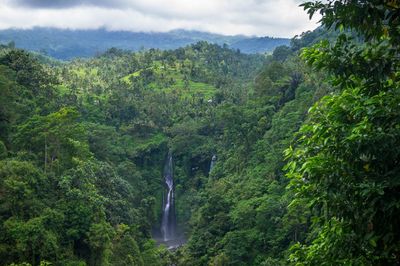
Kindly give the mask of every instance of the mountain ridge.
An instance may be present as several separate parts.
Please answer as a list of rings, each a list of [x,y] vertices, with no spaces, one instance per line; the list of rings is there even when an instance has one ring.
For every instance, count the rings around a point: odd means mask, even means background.
[[[104,28],[93,30],[80,30],[62,29],[46,27],[35,27],[31,29],[20,29],[14,28],[10,29],[0,30],[0,43],[5,44],[14,42],[16,47],[43,53],[58,59],[68,60],[77,57],[90,57],[103,52],[112,47],[126,50],[137,51],[143,49],[152,49],[150,48],[165,50],[174,49],[201,41],[205,41],[221,45],[225,44],[234,49],[238,49],[244,53],[259,53],[272,52],[275,47],[282,45],[289,45],[290,39],[286,38],[264,37],[237,35],[224,35],[199,31],[192,31],[179,29],[167,32],[141,32],[119,31],[109,31]]]

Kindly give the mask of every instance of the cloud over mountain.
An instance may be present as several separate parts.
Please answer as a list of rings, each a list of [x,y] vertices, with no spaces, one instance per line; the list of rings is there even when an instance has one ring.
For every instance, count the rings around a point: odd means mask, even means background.
[[[158,31],[162,32],[180,28],[191,30],[199,30],[225,34],[266,35],[270,36],[291,37],[302,32],[316,27],[315,21],[309,21],[306,13],[300,8],[298,0],[172,0],[27,0],[0,0],[0,28],[4,29],[12,27],[29,28],[36,26],[54,27],[76,29],[93,29],[101,27],[111,30],[152,31]]]

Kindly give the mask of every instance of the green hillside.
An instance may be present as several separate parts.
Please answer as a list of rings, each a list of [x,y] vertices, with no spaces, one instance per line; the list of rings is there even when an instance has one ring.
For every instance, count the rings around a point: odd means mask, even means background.
[[[289,46],[278,46],[270,55],[248,54],[203,41],[173,50],[152,49],[133,52],[112,48],[94,57],[62,61],[6,45],[0,46],[0,266],[56,265],[225,266],[293,265],[300,266],[326,265],[383,266],[400,264],[400,99],[400,35],[399,4],[395,1],[336,1],[324,3],[318,1],[302,4],[309,15],[322,14],[322,27],[294,38]]]

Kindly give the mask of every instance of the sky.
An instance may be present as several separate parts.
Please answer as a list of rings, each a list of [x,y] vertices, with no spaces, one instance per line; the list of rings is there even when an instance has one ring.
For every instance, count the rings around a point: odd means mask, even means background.
[[[299,5],[303,1],[299,0],[0,0],[0,29],[15,28],[31,28],[37,26],[76,29],[90,29],[105,28],[109,30],[116,30],[165,32],[176,29],[196,30],[229,35],[241,34],[246,35],[282,37],[292,37],[305,31],[316,29],[318,19],[310,21],[307,14]]]

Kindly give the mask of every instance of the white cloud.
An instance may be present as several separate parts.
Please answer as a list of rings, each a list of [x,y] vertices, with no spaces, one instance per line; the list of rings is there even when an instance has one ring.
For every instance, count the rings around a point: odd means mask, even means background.
[[[291,37],[302,32],[316,27],[316,20],[310,22],[306,13],[300,8],[298,0],[165,0],[72,0],[68,2],[64,0],[0,0],[0,29],[13,27],[22,28],[30,28],[36,26],[55,27],[75,29],[92,29],[102,27],[111,30],[151,31],[167,31],[175,29],[186,29],[199,30],[225,34],[237,34],[284,37]]]

